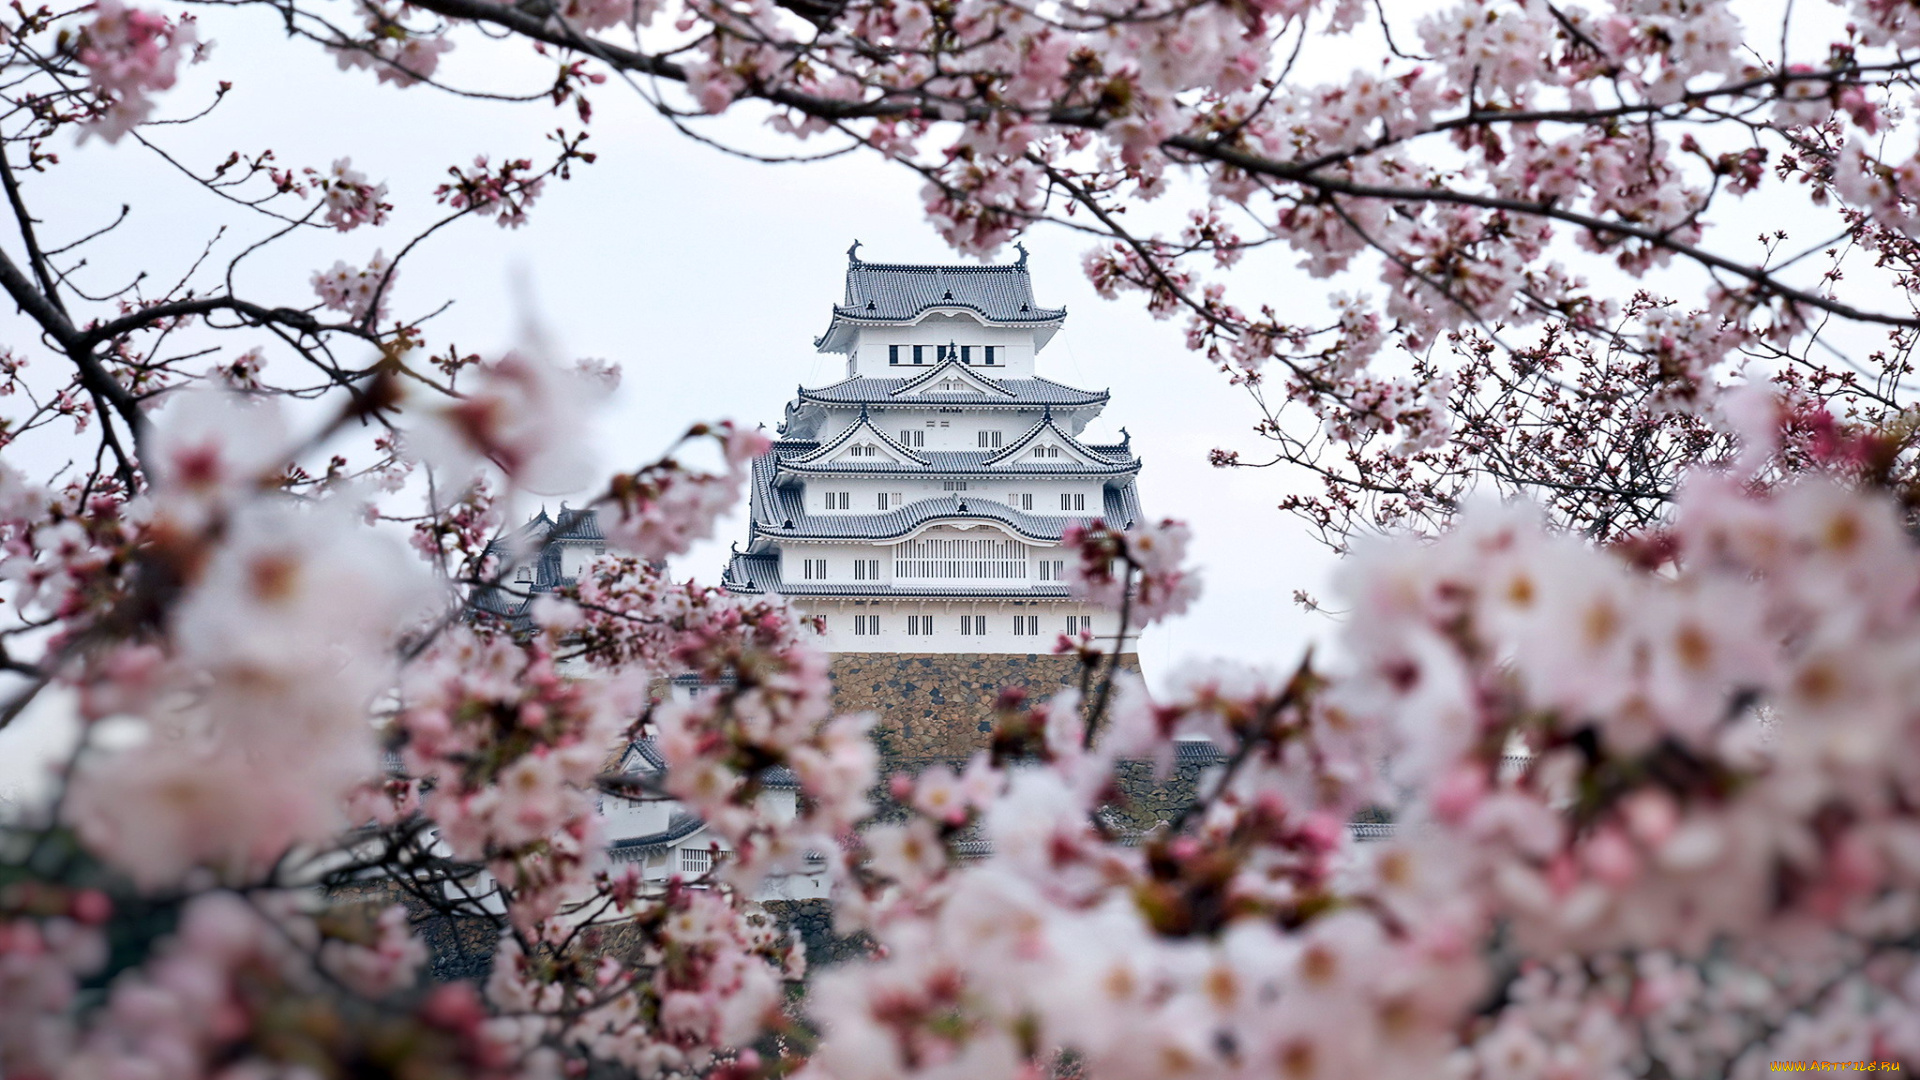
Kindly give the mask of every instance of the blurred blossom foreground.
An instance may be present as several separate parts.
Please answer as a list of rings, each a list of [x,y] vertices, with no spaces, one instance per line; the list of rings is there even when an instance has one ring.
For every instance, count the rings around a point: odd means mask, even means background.
[[[11,223],[0,245],[10,331],[0,353],[0,738],[74,736],[41,785],[0,817],[0,1077],[114,1080],[698,1076],[740,1080],[1443,1077],[1472,1080],[1749,1077],[1810,1061],[1920,1066],[1920,426],[1910,385],[1920,325],[1920,10],[1893,0],[1750,9],[1724,0],[1474,0],[1438,6],[1303,0],[842,2],[249,0],[156,9],[98,3],[0,12],[0,173]],[[858,153],[914,179],[934,229],[978,266],[865,262],[855,247],[819,350],[846,358],[846,379],[797,392],[773,438],[730,422],[696,422],[655,461],[599,478],[579,433],[623,373],[607,361],[459,351],[412,253],[464,227],[539,228],[539,208],[594,158],[586,131],[605,93],[632,94],[682,132],[758,161]],[[1081,265],[1100,294],[1137,297],[1248,398],[1251,443],[1214,450],[1217,466],[1285,470],[1283,508],[1341,553],[1329,661],[1189,665],[1145,688],[1134,643],[1199,595],[1186,526],[1142,511],[1131,437],[1094,429],[1107,395],[1050,381],[1037,357],[1066,314],[1034,298],[1020,236],[1043,220],[1094,236]],[[396,164],[283,162],[217,108],[235,84],[181,77],[214,54],[200,15],[267,22],[353,79],[561,113],[545,149]],[[746,495],[751,526],[714,586],[665,572]],[[1331,282],[1323,294],[1275,297],[1252,252]],[[134,204],[209,233],[185,247],[135,234]],[[129,154],[181,176],[179,206],[137,183]],[[1273,571],[1256,535],[1212,588]],[[569,490],[592,495],[526,523],[521,507]],[[239,148],[203,161],[176,126]]]

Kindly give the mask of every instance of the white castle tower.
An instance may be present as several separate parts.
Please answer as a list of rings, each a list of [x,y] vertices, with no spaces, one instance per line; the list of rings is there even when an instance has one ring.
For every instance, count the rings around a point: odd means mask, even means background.
[[[1112,650],[1118,615],[1072,599],[1063,581],[1062,532],[1096,517],[1123,528],[1140,517],[1135,481],[1141,466],[1127,441],[1091,445],[1078,437],[1109,401],[1106,392],[1076,389],[1038,375],[1037,357],[1061,326],[1067,313],[1035,303],[1024,249],[1012,265],[951,266],[868,263],[857,258],[857,242],[849,253],[845,295],[817,349],[847,356],[846,379],[796,393],[770,453],[757,462],[752,482],[750,534],[744,551],[737,548],[723,580],[736,593],[779,593],[826,622],[826,649],[836,654],[1050,654],[1060,635],[1088,631]]]

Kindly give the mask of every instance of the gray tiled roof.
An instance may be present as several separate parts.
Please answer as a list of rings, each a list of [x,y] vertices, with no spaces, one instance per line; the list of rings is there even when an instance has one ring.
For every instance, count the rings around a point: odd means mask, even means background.
[[[1027,323],[1064,319],[1065,310],[1040,307],[1034,300],[1031,281],[1024,259],[1013,265],[926,265],[871,263],[851,257],[847,271],[845,302],[835,308],[836,317],[869,321],[909,321],[930,307],[955,306],[967,308],[994,322]]]
[[[1095,460],[1112,457],[1108,452],[1101,451],[1081,442],[1056,424],[1050,408],[1029,429],[1009,441],[1003,449],[990,452],[984,463],[998,467],[1018,468],[1018,465],[1002,466],[998,464],[1009,460],[1018,454],[1044,431],[1050,430],[1055,438],[1082,455]],[[1132,457],[1129,445],[1124,443],[1118,446],[1123,456],[1120,460],[1132,462],[1137,469],[1137,462]]]
[[[675,809],[671,815],[667,829],[655,833],[615,840],[608,845],[610,851],[617,860],[624,861],[623,855],[630,859],[635,855],[663,850],[673,842],[684,839],[704,827],[705,822],[683,809]]]
[[[802,491],[772,484],[776,469],[774,455],[767,455],[755,461],[751,501],[752,532],[771,538],[887,540],[902,537],[932,520],[953,518],[997,521],[1017,534],[1041,542],[1058,542],[1066,526],[1100,516],[1122,528],[1139,518],[1136,488],[1130,479],[1107,487],[1102,514],[1045,515],[1017,510],[992,500],[958,494],[920,500],[891,511],[867,514],[813,514],[807,511]]]
[[[1103,405],[1109,400],[1109,393],[1081,390],[1040,377],[997,379],[983,376],[986,380],[1011,392],[1007,396],[974,393],[897,395],[898,391],[917,378],[880,378],[856,376],[836,383],[814,389],[800,388],[798,392],[802,402],[836,406],[881,405],[897,407],[909,407],[916,404],[939,405],[959,404],[987,408],[1000,408],[1053,406],[1067,408]]]
[[[630,748],[642,761],[631,771],[664,772],[668,766],[658,749],[656,740],[650,737],[644,737],[631,741]],[[771,789],[796,789],[800,786],[798,776],[789,768],[782,766],[767,768],[761,775],[762,786]],[[734,685],[731,677],[723,683],[712,683],[690,674],[675,675],[672,681],[704,688],[714,688]]]
[[[1077,462],[1055,460],[989,465],[990,460],[1004,455],[1002,451],[937,451],[915,450],[913,454],[928,461],[926,465],[872,460],[806,461],[798,460],[811,453],[817,444],[783,441],[774,445],[781,472],[840,475],[857,474],[942,476],[955,475],[1024,476],[1110,476],[1138,472],[1142,465],[1124,446],[1086,447],[1092,457],[1108,462],[1103,465],[1083,465]]]
[[[500,558],[503,565],[515,559],[522,559],[533,571],[532,581],[519,581],[514,574],[496,586],[477,586],[469,597],[469,605],[475,612],[504,619],[518,632],[531,628],[527,612],[533,597],[575,582],[563,574],[562,546],[568,544],[589,544],[599,547],[604,543],[595,510],[590,508],[570,509],[563,506],[557,516],[550,516],[544,509],[526,524],[488,545],[487,552]]]

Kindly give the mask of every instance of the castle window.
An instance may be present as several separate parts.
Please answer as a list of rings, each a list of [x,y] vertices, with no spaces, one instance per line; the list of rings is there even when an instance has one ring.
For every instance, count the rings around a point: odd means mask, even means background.
[[[876,559],[855,559],[854,564],[854,577],[857,581],[879,580],[880,572],[880,561]]]
[[[825,508],[829,510],[839,509],[844,510],[851,508],[851,492],[825,492],[824,496],[825,500]]]
[[[962,615],[960,619],[960,633],[964,635],[986,635],[986,616],[972,616]]]
[[[1008,505],[1013,508],[1029,511],[1033,510],[1033,495],[1029,493],[1014,493],[1008,495]]]
[[[680,853],[681,869],[684,874],[690,876],[707,874],[712,868],[712,850],[685,848],[681,848]]]
[[[934,633],[932,616],[908,616],[907,634],[915,636],[926,636]]]
[[[533,569],[531,566],[520,566],[515,572],[515,582],[528,583],[534,581]]]
[[[950,491],[964,491],[968,490],[968,485],[966,481],[950,481],[943,481],[943,490]]]
[[[996,539],[952,539],[924,538],[903,542],[895,547],[895,577],[910,579],[1021,579],[1026,577],[1027,546],[1017,541]]]
[[[854,627],[855,636],[876,636],[880,633],[878,616],[867,616],[857,615],[853,617]]]
[[[1083,633],[1091,633],[1091,615],[1070,615],[1066,617],[1067,629],[1067,634],[1071,636]]]
[[[825,580],[827,576],[827,560],[823,558],[817,559],[803,559],[803,580]]]
[[[961,346],[960,351],[962,362],[966,364],[972,364],[972,359],[971,354],[972,350],[972,346]]]
[[[913,364],[917,365],[921,365],[925,363],[924,354],[924,346],[918,345],[912,346],[912,354]]]
[[[996,362],[995,358],[996,346],[984,346],[984,362],[986,366],[993,366]]]
[[[1039,580],[1044,581],[1065,581],[1064,560],[1039,560]]]
[[[877,493],[877,509],[881,511],[886,511],[890,509],[889,497],[889,493]]]
[[[903,446],[912,447],[925,447],[925,432],[921,430],[902,430],[900,434],[900,441]]]
[[[895,366],[899,365],[900,359],[901,346],[897,345],[888,345],[889,355],[889,364]]]
[[[1013,620],[1013,633],[1017,636],[1036,636],[1040,633],[1038,616],[1014,615]]]
[[[1084,493],[1061,493],[1061,510],[1066,511],[1084,511],[1086,498]]]
[[[936,346],[936,361],[945,361],[948,357],[948,346]]]
[[[983,431],[977,433],[979,447],[984,448],[996,449],[1002,447],[1003,431]]]
[[[1062,455],[1060,448],[1056,446],[1041,446],[1034,449],[1033,457],[1040,459],[1049,459],[1058,458]]]

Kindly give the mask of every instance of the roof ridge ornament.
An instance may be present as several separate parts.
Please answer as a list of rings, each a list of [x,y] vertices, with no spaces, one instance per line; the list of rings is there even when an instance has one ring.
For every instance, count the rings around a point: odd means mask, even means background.
[[[1022,242],[1017,241],[1014,245],[1015,249],[1019,252],[1019,257],[1015,265],[1023,268],[1027,265],[1028,259],[1028,252]]]
[[[858,248],[862,246],[862,242],[856,239],[847,250],[847,254],[850,265],[861,265],[862,262],[857,255]]]

